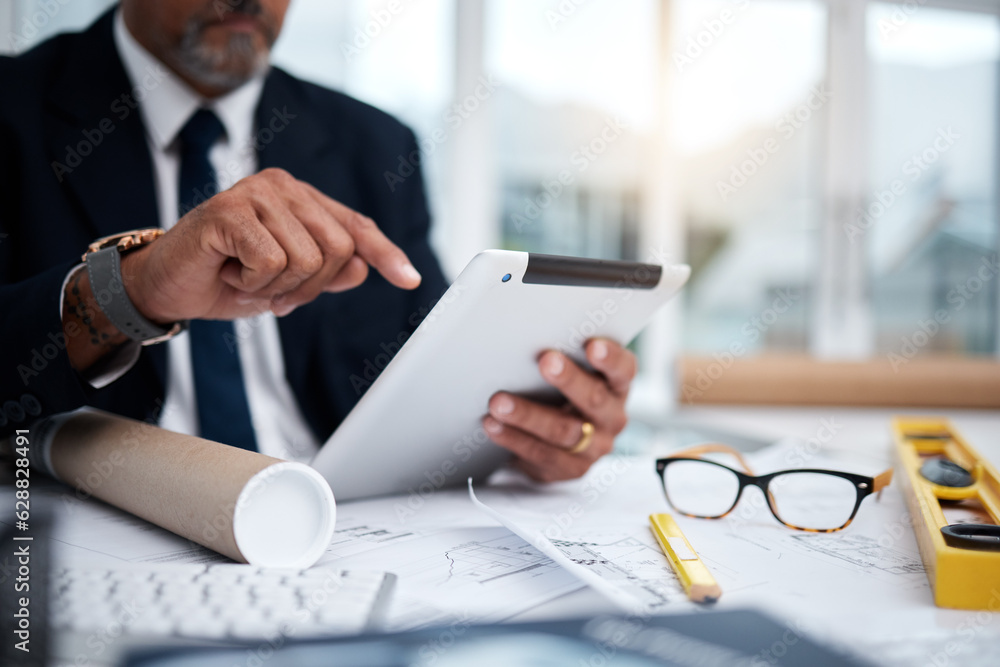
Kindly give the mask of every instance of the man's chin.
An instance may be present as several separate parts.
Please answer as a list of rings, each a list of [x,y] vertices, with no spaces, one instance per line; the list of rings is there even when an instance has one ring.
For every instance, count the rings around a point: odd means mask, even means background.
[[[174,69],[203,92],[210,91],[214,94],[223,93],[238,87],[267,70],[270,45],[265,24],[255,18],[235,16],[225,21],[191,25],[179,44],[170,49]],[[249,32],[244,32],[244,28],[254,28]]]
[[[259,63],[251,66],[241,63],[237,66],[229,67],[207,66],[203,63],[184,62],[179,68],[187,78],[202,88],[223,92],[234,90],[267,70],[267,62],[265,58]]]

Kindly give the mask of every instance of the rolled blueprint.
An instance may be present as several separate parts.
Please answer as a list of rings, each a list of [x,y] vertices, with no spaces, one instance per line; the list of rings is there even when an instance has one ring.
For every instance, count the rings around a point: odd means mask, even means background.
[[[100,411],[86,409],[51,419],[36,436],[42,445],[39,465],[83,494],[92,496],[238,561],[265,567],[307,568],[319,560],[332,538],[336,514],[335,499],[325,479],[310,467],[167,430]]]

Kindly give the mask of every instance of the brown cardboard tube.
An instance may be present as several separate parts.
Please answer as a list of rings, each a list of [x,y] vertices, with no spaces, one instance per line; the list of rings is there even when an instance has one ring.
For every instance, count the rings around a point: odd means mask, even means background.
[[[240,562],[276,567],[309,567],[319,558],[332,537],[336,506],[326,481],[309,467],[222,444],[161,429],[153,425],[89,409],[71,415],[55,432],[48,458],[56,477],[77,489]]]

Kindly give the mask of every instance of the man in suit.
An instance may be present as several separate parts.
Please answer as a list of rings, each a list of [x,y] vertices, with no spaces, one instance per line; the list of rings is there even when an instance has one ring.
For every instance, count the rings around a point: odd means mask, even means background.
[[[373,359],[412,331],[446,286],[428,242],[429,217],[420,172],[388,188],[381,174],[418,148],[412,132],[382,112],[341,94],[306,83],[266,64],[290,0],[123,0],[83,33],[56,36],[18,58],[0,58],[0,86],[5,92],[0,124],[0,321],[5,363],[0,368],[0,437],[43,417],[89,405],[285,458],[308,459],[355,404]],[[596,373],[587,372],[557,351],[546,352],[539,361],[541,375],[564,394],[571,409],[557,409],[500,391],[484,407],[483,427],[495,443],[512,451],[517,465],[538,480],[578,477],[611,448],[626,421],[624,403],[636,366],[633,355],[611,341],[591,340],[585,351]],[[89,244],[106,235],[119,235],[109,247],[86,250]]]

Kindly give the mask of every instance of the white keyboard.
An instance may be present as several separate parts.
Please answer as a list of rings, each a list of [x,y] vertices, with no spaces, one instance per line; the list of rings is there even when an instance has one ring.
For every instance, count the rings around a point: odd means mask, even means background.
[[[50,585],[50,626],[55,633],[72,632],[114,638],[122,635],[245,640],[272,638],[279,634],[300,638],[361,633],[377,624],[388,603],[395,580],[393,573],[349,571],[324,568],[305,570],[275,570],[235,564],[179,565],[129,566],[118,569],[55,569]]]

